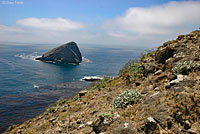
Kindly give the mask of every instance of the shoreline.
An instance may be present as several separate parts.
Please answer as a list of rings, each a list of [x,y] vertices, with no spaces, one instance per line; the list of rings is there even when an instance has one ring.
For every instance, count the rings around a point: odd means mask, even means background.
[[[102,133],[115,134],[134,133],[138,134],[147,133],[184,133],[188,134],[192,133],[197,134],[200,130],[199,126],[200,122],[198,117],[200,108],[199,102],[200,98],[200,94],[199,90],[200,86],[200,55],[198,55],[200,48],[200,30],[196,30],[186,35],[179,35],[176,40],[168,41],[154,51],[152,51],[142,56],[140,60],[131,62],[120,71],[119,75],[113,78],[100,80],[87,89],[82,91],[77,95],[69,99],[61,99],[46,109],[46,111],[38,116],[29,120],[18,126],[10,126],[5,133],[11,134],[22,133],[54,133],[87,134],[96,134]]]

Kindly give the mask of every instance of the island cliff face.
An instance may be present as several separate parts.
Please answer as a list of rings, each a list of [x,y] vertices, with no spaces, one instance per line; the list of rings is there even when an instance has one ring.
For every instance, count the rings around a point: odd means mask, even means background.
[[[38,58],[35,59],[38,60],[39,60],[47,62],[59,63],[63,63],[67,64],[70,63],[79,64],[82,60],[82,56],[78,47],[76,43],[74,42],[70,42],[65,44],[64,44],[49,51],[44,54],[43,55],[42,57]]]

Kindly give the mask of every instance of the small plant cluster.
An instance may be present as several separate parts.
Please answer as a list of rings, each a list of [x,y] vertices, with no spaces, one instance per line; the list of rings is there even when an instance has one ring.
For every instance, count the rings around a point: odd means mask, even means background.
[[[180,40],[184,38],[186,36],[184,35],[179,35],[177,39],[178,40]]]
[[[123,74],[128,72],[129,67],[133,64],[137,63],[139,61],[136,59],[132,59],[134,60],[129,60],[123,67],[120,71],[119,74]]]
[[[99,114],[99,117],[107,118],[108,119],[112,119],[112,114],[109,112],[104,112],[106,113]]]
[[[111,120],[113,116],[113,114],[115,111],[115,109],[113,108],[108,111],[110,112],[107,112],[99,114],[100,119],[102,116],[102,118],[106,118]]]
[[[101,88],[105,88],[108,81],[112,79],[110,78],[103,78],[105,79],[100,80],[95,83],[95,86],[100,92]]]
[[[44,113],[45,114],[53,113],[57,111],[57,110],[61,108],[62,107],[56,106],[52,106],[48,107]]]
[[[140,61],[142,61],[146,58],[150,56],[155,54],[156,53],[156,49],[154,48],[155,49],[145,50],[145,51],[141,53],[140,57]]]
[[[164,43],[163,44],[164,47],[174,43],[177,41],[174,40],[170,40],[172,41],[168,41]]]
[[[121,94],[120,94],[114,99],[113,104],[115,108],[123,108],[128,106],[126,105],[132,104],[130,105],[134,104],[139,103],[137,102],[141,99],[141,95],[138,91],[134,90],[128,90],[126,91],[125,91]]]
[[[79,95],[75,95],[73,98],[74,101],[80,100],[80,96]]]
[[[131,77],[142,77],[143,75],[144,70],[141,64],[137,63],[133,64],[129,67],[129,73]]]
[[[189,74],[187,73],[193,69],[198,68],[198,64],[194,61],[184,61],[182,62],[181,62],[175,65],[172,69],[172,70],[175,75],[182,74]]]

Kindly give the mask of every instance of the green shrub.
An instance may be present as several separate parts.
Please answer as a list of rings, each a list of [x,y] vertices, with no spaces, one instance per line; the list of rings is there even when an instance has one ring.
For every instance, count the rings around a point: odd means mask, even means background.
[[[179,35],[177,38],[177,40],[180,40],[184,38],[186,36],[184,35]]]
[[[107,83],[109,83],[107,82],[111,80],[111,78],[103,78],[105,79],[98,80],[95,84],[94,88],[97,88],[100,92],[101,88],[105,88]]]
[[[100,116],[98,117],[101,117],[111,119],[112,118],[112,114],[110,112],[106,112],[98,115]]]
[[[46,110],[48,113],[52,113],[55,112],[56,108],[55,107],[51,107]]]
[[[54,113],[57,109],[57,107],[55,106],[52,106],[48,107],[44,113],[45,114]]]
[[[132,64],[129,68],[128,70],[130,71],[128,71],[130,75],[132,77],[139,77],[143,76],[143,70],[144,72],[143,67],[141,64],[137,63],[134,64]]]
[[[198,68],[198,64],[194,61],[184,61],[182,62],[181,62],[175,65],[172,69],[172,70],[175,75],[182,74],[189,74],[187,73],[194,69],[197,68]]]
[[[174,43],[177,41],[174,40],[170,40],[172,41],[168,41],[164,43],[163,44],[164,47]]]
[[[128,63],[130,64],[126,63],[129,65],[125,65],[125,67],[120,71],[120,75],[128,73],[131,77],[134,77],[143,76],[143,66],[139,63],[131,63],[133,64]]]
[[[125,91],[121,94],[120,94],[114,99],[113,103],[114,107],[119,108],[123,108],[130,104],[131,104],[131,105],[136,103],[141,99],[141,95],[138,91],[134,90],[126,90],[128,91]]]
[[[120,71],[119,74],[123,74],[128,72],[129,67],[133,64],[137,63],[139,61],[136,59],[132,59],[134,60],[129,60],[123,67]]]
[[[73,98],[74,101],[80,100],[80,96],[79,95],[75,95]]]
[[[155,54],[156,52],[156,48],[152,48],[154,49],[145,50],[145,51],[141,53],[139,57],[140,57],[140,61],[142,61],[148,57],[149,57]]]

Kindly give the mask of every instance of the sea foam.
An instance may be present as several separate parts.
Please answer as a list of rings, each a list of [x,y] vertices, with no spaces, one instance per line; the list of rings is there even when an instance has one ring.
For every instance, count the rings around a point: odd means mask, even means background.
[[[84,63],[88,63],[92,62],[92,61],[84,57],[82,57],[82,62]]]
[[[22,59],[27,59],[37,61],[34,59],[41,57],[40,54],[39,56],[37,52],[33,52],[35,53],[27,54],[22,53],[24,54],[17,54],[14,56]]]

